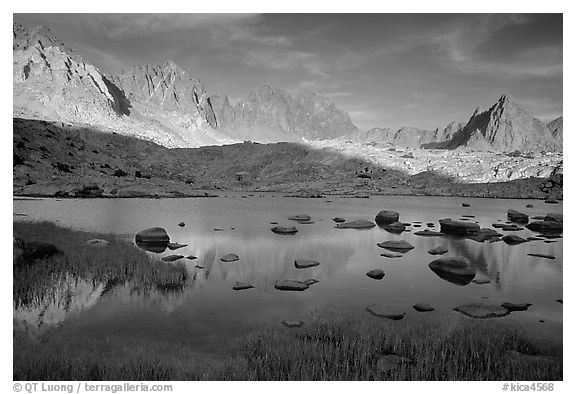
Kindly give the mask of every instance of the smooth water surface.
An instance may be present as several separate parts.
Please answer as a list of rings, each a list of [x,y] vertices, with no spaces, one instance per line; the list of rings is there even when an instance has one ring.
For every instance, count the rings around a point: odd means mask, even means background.
[[[137,232],[150,227],[165,227],[173,242],[188,244],[185,248],[152,255],[156,258],[171,254],[196,255],[198,260],[181,260],[195,279],[182,293],[144,295],[131,293],[127,286],[119,286],[102,295],[103,285],[78,281],[73,284],[72,298],[63,306],[57,302],[34,309],[14,310],[14,329],[26,329],[33,335],[42,335],[46,327],[91,335],[136,337],[153,340],[187,339],[203,349],[216,348],[222,340],[241,333],[258,323],[278,324],[287,319],[310,320],[312,313],[363,310],[370,303],[392,304],[407,312],[405,319],[441,318],[456,312],[451,309],[468,302],[528,302],[534,304],[527,311],[514,313],[502,318],[525,329],[529,334],[544,340],[562,342],[562,305],[555,300],[562,298],[563,239],[551,244],[537,241],[511,246],[503,242],[485,243],[450,236],[436,237],[416,237],[413,232],[427,228],[426,222],[435,222],[434,230],[439,230],[438,219],[445,218],[459,219],[463,215],[475,215],[471,220],[486,228],[497,222],[505,222],[507,209],[514,208],[531,216],[562,211],[562,204],[550,205],[538,200],[510,200],[433,197],[381,196],[364,199],[330,197],[322,199],[286,198],[279,194],[225,192],[218,198],[144,199],[14,200],[14,220],[50,220],[63,226],[92,231],[120,234],[132,242]],[[397,235],[377,227],[368,230],[336,229],[332,217],[373,220],[377,212],[383,209],[399,211],[401,222],[422,222],[422,227]],[[476,278],[489,278],[491,283],[460,286],[442,279],[427,266],[434,258],[460,255],[469,259],[476,272]],[[400,258],[384,258],[377,242],[404,238],[416,247]],[[311,278],[320,280],[304,292],[284,292],[274,289],[274,281],[286,279],[306,280]],[[299,231],[295,236],[272,234],[270,221],[282,225],[296,225]],[[319,266],[307,269],[295,269],[294,259],[312,259],[320,262]],[[416,302],[428,302],[437,309],[421,315],[411,308]],[[314,224],[300,224],[287,220],[290,215],[308,213]],[[374,280],[367,277],[366,272],[377,267],[386,272],[383,280]],[[438,245],[445,245],[450,251],[443,256],[432,256],[426,251]],[[254,289],[235,291],[231,288],[238,281],[254,284]],[[236,253],[241,259],[231,263],[220,262],[220,258],[229,253]],[[502,232],[526,237],[538,235],[526,229],[518,232]],[[553,254],[556,260],[527,256],[527,253]],[[472,207],[461,207],[462,202],[469,202]],[[182,220],[186,227],[177,226]],[[525,208],[529,202],[534,208]]]

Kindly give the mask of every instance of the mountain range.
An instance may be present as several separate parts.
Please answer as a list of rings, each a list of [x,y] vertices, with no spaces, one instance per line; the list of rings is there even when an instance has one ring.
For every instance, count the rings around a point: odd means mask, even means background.
[[[84,60],[80,53],[70,48],[43,26],[28,30],[18,24],[13,24],[13,109],[14,117],[86,124],[110,132],[133,136],[173,148],[228,144],[248,140],[256,142],[303,142],[317,140],[349,140],[361,143],[374,142],[414,148],[461,149],[500,151],[558,151],[562,150],[562,116],[547,125],[531,115],[506,94],[487,110],[476,110],[467,122],[453,122],[445,127],[429,130],[406,127],[396,130],[385,128],[358,130],[346,112],[339,109],[322,94],[306,90],[291,95],[284,90],[266,84],[251,91],[234,106],[227,97],[209,93],[200,81],[172,61],[157,65],[137,65],[116,74],[107,73]]]

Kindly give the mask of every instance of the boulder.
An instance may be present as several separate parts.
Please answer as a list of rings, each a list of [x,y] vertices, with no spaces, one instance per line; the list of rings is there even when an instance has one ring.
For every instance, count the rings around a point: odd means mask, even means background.
[[[345,219],[340,217],[336,217],[332,219],[333,221],[337,223],[341,223],[345,222]]]
[[[563,214],[561,213],[549,213],[545,216],[544,220],[549,221],[563,222]]]
[[[524,229],[523,227],[520,227],[514,224],[511,225],[507,224],[502,227],[501,228],[502,231],[520,231]]]
[[[543,221],[534,221],[526,225],[528,229],[535,232],[546,233],[559,233],[563,232],[563,221],[545,220]]]
[[[168,243],[167,248],[171,250],[175,250],[188,246],[187,244],[172,243]]]
[[[373,222],[366,220],[361,219],[350,222],[340,223],[336,225],[336,228],[343,229],[367,229],[375,227],[375,225]]]
[[[404,240],[399,240],[401,241],[386,241],[381,243],[377,243],[377,246],[391,251],[405,253],[415,248],[414,247],[414,246]]]
[[[25,241],[15,236],[13,238],[13,265],[17,266],[20,265],[31,264],[38,260],[64,254],[61,250],[51,243],[40,241]]]
[[[275,288],[279,290],[286,291],[303,291],[309,288],[309,285],[303,282],[292,280],[284,280],[282,281],[276,281],[275,284]]]
[[[545,200],[545,203],[550,204],[557,204],[559,203],[558,200],[551,198]]]
[[[494,223],[491,225],[495,228],[502,228],[508,226],[504,223]]]
[[[504,235],[492,229],[488,228],[482,228],[478,234],[468,236],[467,238],[481,243],[487,241],[491,241],[495,239],[499,238],[503,236]]]
[[[297,269],[302,269],[314,267],[319,265],[319,262],[317,261],[311,260],[299,259],[294,261],[294,264]]]
[[[102,239],[92,239],[87,241],[86,241],[85,245],[87,246],[94,247],[108,247],[111,245],[109,241]]]
[[[297,228],[293,226],[289,227],[280,226],[276,226],[271,228],[271,231],[277,234],[281,234],[288,235],[296,234],[298,231],[298,229]]]
[[[381,256],[389,258],[398,258],[404,256],[400,253],[386,252],[382,252],[384,253],[381,253]]]
[[[426,303],[418,303],[413,306],[413,308],[418,312],[425,312],[434,311],[435,309],[430,305]]]
[[[167,248],[168,243],[146,243],[138,242],[137,240],[136,244],[138,247],[144,250],[155,253],[163,253]]]
[[[502,236],[502,241],[510,245],[514,245],[526,242],[528,242],[527,240],[521,237],[514,235],[507,235],[503,237]]]
[[[401,320],[405,316],[405,312],[401,311],[393,306],[387,305],[377,304],[373,304],[366,307],[366,311],[373,315],[378,317],[385,318],[393,320]]]
[[[385,276],[385,273],[380,269],[373,269],[375,270],[368,271],[366,275],[371,278],[373,279],[380,280]]]
[[[298,328],[303,326],[304,324],[304,322],[300,320],[286,320],[282,321],[282,325],[283,325],[288,328]]]
[[[170,255],[168,256],[162,257],[161,260],[165,262],[173,262],[181,259],[185,257],[182,255]]]
[[[252,288],[254,288],[254,286],[253,285],[237,281],[234,285],[232,289],[237,291],[240,290],[244,290]]]
[[[466,259],[459,257],[446,257],[444,258],[436,259],[429,264],[429,268],[437,275],[441,278],[455,284],[463,286],[471,282],[475,276],[475,272],[469,265]]]
[[[403,365],[409,365],[413,363],[413,360],[409,358],[390,354],[386,355],[380,356],[377,362],[376,367],[380,372],[388,373],[399,368]]]
[[[432,249],[428,250],[428,253],[432,255],[442,255],[448,252],[448,250],[445,246],[441,245],[438,246]]]
[[[375,218],[375,222],[380,226],[398,222],[399,220],[399,213],[394,211],[391,211],[383,210],[378,212]]]
[[[154,227],[142,231],[136,234],[135,238],[136,242],[151,244],[167,244],[171,241],[165,229],[158,227]]]
[[[513,209],[509,209],[507,213],[508,220],[519,223],[528,223],[529,219],[528,215]]]
[[[511,312],[516,311],[525,311],[533,304],[529,303],[513,303],[505,302],[500,305],[509,311]]]
[[[492,304],[486,303],[469,303],[460,306],[454,309],[454,310],[464,314],[470,317],[477,318],[492,318],[505,316],[511,313],[507,309],[499,305]]]
[[[441,228],[440,231],[445,234],[466,235],[472,235],[476,234],[480,231],[480,227],[478,224],[453,220],[449,219],[443,219],[439,220]]]
[[[221,261],[224,262],[231,262],[238,261],[239,259],[239,257],[235,254],[227,254],[221,258]]]

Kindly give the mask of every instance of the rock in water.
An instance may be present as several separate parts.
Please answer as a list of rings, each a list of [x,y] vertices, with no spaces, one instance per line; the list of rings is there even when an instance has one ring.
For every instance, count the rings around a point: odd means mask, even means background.
[[[240,290],[244,290],[252,288],[254,288],[254,286],[253,285],[237,281],[233,287],[233,290],[237,290],[236,291]]]
[[[432,237],[445,235],[443,233],[434,231],[428,229],[424,229],[426,230],[414,232],[414,235],[428,237]]]
[[[369,271],[366,275],[372,279],[381,280],[385,275],[385,273],[380,269],[376,269]]]
[[[106,240],[102,239],[93,239],[89,240],[85,243],[87,246],[96,247],[108,247],[110,246],[110,242]]]
[[[500,305],[505,308],[509,311],[511,312],[516,311],[525,311],[533,304],[529,303],[513,303],[505,302]]]
[[[549,259],[555,259],[555,256],[551,255],[542,254],[534,253],[528,253],[527,255],[535,257],[537,257]]]
[[[491,283],[491,280],[487,278],[477,278],[472,281],[472,282],[480,285],[485,284]]]
[[[468,303],[453,309],[470,317],[477,318],[490,318],[506,316],[510,313],[509,310],[499,305],[484,303]]]
[[[294,280],[285,280],[281,281],[277,281],[275,284],[275,288],[279,290],[288,291],[303,291],[309,288],[309,285],[303,282],[296,281]]]
[[[378,370],[385,373],[390,372],[399,368],[403,365],[408,365],[413,363],[413,360],[409,358],[390,354],[384,355],[379,358],[376,366]]]
[[[181,259],[185,257],[182,255],[168,255],[170,256],[166,256],[160,259],[163,261],[166,262],[173,262]]]
[[[545,200],[545,203],[550,204],[557,204],[559,203],[558,200],[551,198]]]
[[[296,227],[292,226],[290,227],[276,226],[271,228],[271,231],[277,234],[281,234],[288,235],[296,234],[298,231],[298,229]]]
[[[337,224],[336,228],[343,229],[367,229],[375,227],[375,225],[373,222],[366,220],[359,219],[351,222],[341,223]]]
[[[383,210],[378,212],[375,218],[375,222],[380,226],[389,224],[394,223],[399,221],[399,213],[394,211],[391,211]]]
[[[507,213],[507,216],[510,221],[520,223],[528,223],[529,219],[528,215],[513,209],[509,209]]]
[[[415,247],[403,239],[399,241],[387,241],[380,243],[376,245],[380,247],[391,251],[405,253],[413,249]]]
[[[168,243],[167,247],[171,250],[176,250],[180,248],[186,247],[188,245],[186,244],[172,243]]]
[[[142,231],[136,234],[135,238],[136,242],[152,244],[167,244],[171,241],[165,229],[158,227],[154,227]]]
[[[462,207],[468,207],[472,206],[468,203],[462,203],[462,205],[461,203]]]
[[[428,250],[428,253],[432,255],[442,255],[448,252],[448,250],[445,246],[441,245],[438,246],[432,249]]]
[[[430,305],[426,303],[418,303],[413,306],[413,308],[418,312],[425,312],[434,311],[435,309]]]
[[[288,218],[290,220],[301,222],[302,221],[307,222],[311,220],[311,218],[309,215],[305,214],[297,214],[299,215],[294,215]]]
[[[404,256],[401,253],[385,252],[380,254],[382,255],[381,256],[389,258],[398,258]]]
[[[308,260],[300,259],[294,261],[294,264],[297,269],[302,269],[314,267],[319,265],[319,262],[312,260]]]
[[[286,320],[282,321],[282,325],[283,325],[288,328],[298,328],[303,326],[304,324],[304,322],[300,320]]]
[[[445,234],[466,235],[472,235],[476,234],[480,232],[480,227],[478,224],[453,220],[449,219],[440,219],[439,222],[441,227],[440,231]]]
[[[514,235],[507,235],[501,238],[506,243],[510,245],[516,245],[521,243],[528,242],[527,240],[521,237]]]
[[[319,281],[315,279],[312,278],[312,279],[305,280],[303,283],[309,286],[310,286],[314,284],[319,283]]]
[[[393,320],[401,320],[405,315],[405,313],[394,307],[389,305],[373,304],[366,307],[366,311],[373,315],[378,317],[385,318]]]
[[[429,268],[440,277],[452,283],[463,286],[471,282],[475,276],[475,272],[469,265],[466,259],[459,257],[447,257],[434,260],[429,264]]]
[[[341,223],[345,222],[345,219],[340,217],[336,217],[332,219],[333,221],[337,223]]]
[[[563,214],[561,213],[548,213],[544,218],[545,221],[550,221],[563,222]]]
[[[231,262],[238,261],[239,259],[239,257],[235,254],[227,254],[221,258],[221,261],[226,262]]]
[[[183,227],[185,226],[185,223],[184,222],[180,222],[178,225],[178,226]]]
[[[526,225],[529,230],[542,233],[563,233],[563,221],[558,221],[546,220],[544,221],[534,221]]]

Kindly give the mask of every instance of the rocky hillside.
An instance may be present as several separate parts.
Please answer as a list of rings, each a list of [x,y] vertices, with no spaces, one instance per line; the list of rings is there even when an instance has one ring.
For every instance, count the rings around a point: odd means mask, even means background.
[[[563,137],[563,117],[561,116],[548,123],[547,126],[550,130],[551,131],[553,136],[560,141],[562,141]]]
[[[353,142],[364,143],[382,143],[400,147],[417,149],[423,147],[424,145],[446,141],[451,138],[456,132],[462,128],[463,124],[458,122],[453,122],[442,129],[438,128],[434,130],[427,130],[410,127],[403,127],[397,130],[393,130],[388,128],[375,128],[365,131],[359,131],[350,135],[345,138]]]
[[[342,150],[325,142],[318,142],[316,147],[294,143],[280,143],[270,144],[246,143],[185,149],[169,149],[151,142],[110,132],[104,133],[86,124],[67,124],[14,118],[13,139],[13,191],[15,195],[73,197],[123,197],[152,196],[161,197],[206,196],[204,190],[280,191],[288,193],[362,195],[368,193],[452,195],[504,197],[562,198],[561,155],[530,158],[506,156],[483,163],[483,157],[419,157],[419,151],[391,151],[375,146],[360,145]],[[511,175],[514,168],[522,177],[535,176],[541,177],[502,183],[464,184],[458,179],[477,180],[474,174],[491,174],[490,167],[499,162],[498,176],[490,178],[490,182],[514,179]],[[442,174],[442,168],[458,168],[458,178],[448,171]],[[437,162],[445,163],[434,167]],[[536,167],[541,173],[533,172]],[[425,151],[435,153],[442,151]]]
[[[352,123],[348,114],[340,110],[325,97],[317,93],[305,90],[292,97],[284,90],[268,85],[264,85],[252,91],[235,106],[231,106],[227,97],[215,96],[210,98],[215,112],[218,129],[230,137],[238,139],[265,142],[315,140],[333,139],[357,130],[356,126]]]
[[[562,150],[562,141],[557,139],[546,125],[526,112],[520,105],[504,94],[490,109],[486,110],[477,109],[463,128],[455,133],[452,138],[444,143],[427,145],[429,147],[451,149],[466,147],[474,150],[491,151],[533,151],[537,150],[550,151]]]

